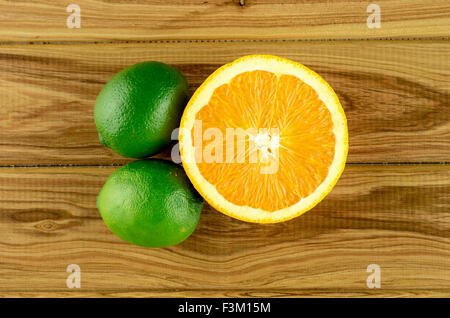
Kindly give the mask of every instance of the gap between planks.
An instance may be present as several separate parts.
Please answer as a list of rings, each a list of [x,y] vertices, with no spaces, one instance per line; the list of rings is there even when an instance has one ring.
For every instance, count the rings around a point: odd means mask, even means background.
[[[333,38],[323,39],[319,38],[307,39],[200,39],[178,40],[134,40],[112,41],[34,41],[20,42],[22,41],[14,42],[0,42],[0,46],[7,45],[78,45],[87,44],[85,45],[94,44],[136,44],[169,43],[219,43],[264,42],[335,42],[358,41],[429,41],[450,40],[450,37],[439,37],[435,38],[431,37],[416,37],[400,38],[381,37],[377,38]]]
[[[0,165],[0,169],[4,169],[13,168],[11,169],[20,168],[96,168],[100,168],[121,167],[127,163],[119,164],[121,163],[113,163],[111,164],[105,164],[97,165],[93,164],[89,165],[77,164],[69,164],[37,165]],[[348,166],[363,166],[368,165],[385,166],[389,166],[410,165],[408,166],[417,165],[450,165],[450,162],[350,162],[345,164]],[[151,157],[149,158],[133,159],[129,158],[131,163],[131,161],[140,160],[159,159],[170,160],[166,158],[155,158]]]

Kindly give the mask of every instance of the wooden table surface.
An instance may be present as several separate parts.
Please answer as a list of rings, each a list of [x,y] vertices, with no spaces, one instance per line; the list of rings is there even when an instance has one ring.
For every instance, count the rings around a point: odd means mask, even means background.
[[[73,0],[81,8],[81,28],[66,28],[68,1],[0,1],[0,296],[64,297],[239,296],[314,296],[361,297],[450,296],[450,2],[446,0],[377,0],[381,13],[381,28],[367,28],[367,1],[302,1],[246,0],[244,6],[233,0],[145,1]],[[219,66],[244,54],[276,54],[301,62],[319,73],[334,88],[342,103],[348,119],[350,147],[347,166],[339,182],[327,198],[305,215],[282,224],[260,225],[242,222],[220,214],[206,204],[196,232],[182,244],[164,249],[147,249],[124,243],[106,228],[96,208],[96,197],[106,178],[119,166],[130,161],[113,153],[99,143],[93,119],[93,107],[96,96],[107,80],[124,67],[140,61],[157,60],[174,66],[186,74],[192,93],[205,78]],[[66,284],[68,264],[79,264],[81,271],[81,288],[69,289]],[[381,287],[370,289],[366,284],[368,264],[378,264],[381,269]]]

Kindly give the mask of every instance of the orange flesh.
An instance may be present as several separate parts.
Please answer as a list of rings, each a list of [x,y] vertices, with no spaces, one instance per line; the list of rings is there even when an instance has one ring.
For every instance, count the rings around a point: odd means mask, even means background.
[[[236,75],[231,81],[216,88],[209,101],[196,115],[196,120],[201,120],[202,138],[196,140],[200,135],[191,131],[196,153],[196,163],[200,172],[207,181],[215,186],[218,192],[227,200],[235,205],[259,208],[268,211],[274,211],[291,206],[312,193],[325,179],[334,157],[335,139],[331,115],[325,104],[320,100],[315,90],[293,75],[282,75],[278,77],[274,73],[257,70]],[[240,128],[248,131],[245,138],[227,138],[226,128]],[[269,134],[273,143],[267,142],[258,145],[252,138],[259,132]],[[223,138],[213,134],[208,138],[205,133],[209,127],[219,129]],[[265,166],[269,173],[261,173]],[[211,160],[209,154],[213,156],[213,162]]]

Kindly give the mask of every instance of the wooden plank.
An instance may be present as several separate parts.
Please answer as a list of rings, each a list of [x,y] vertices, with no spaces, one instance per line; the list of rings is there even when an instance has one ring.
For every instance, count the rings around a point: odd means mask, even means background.
[[[1,1],[0,42],[35,41],[110,41],[133,40],[248,39],[349,39],[372,38],[419,38],[446,37],[450,36],[450,3],[446,0],[379,0],[375,3],[381,8],[381,28],[368,28],[367,23],[369,2],[344,0],[324,1],[306,0],[302,1],[286,0],[281,1],[265,0],[247,0],[245,6],[240,6],[238,0],[215,0],[163,1],[159,0],[117,1],[105,1],[79,0],[75,2],[81,9],[81,27],[71,29],[66,26],[66,21],[70,14],[65,11],[70,2],[64,1],[44,0],[38,1],[27,0],[23,1]]]
[[[450,41],[437,41],[386,41],[304,42],[187,43],[109,44],[70,45],[9,45],[0,47],[0,165],[96,165],[119,164],[130,161],[117,155],[99,143],[93,119],[93,106],[97,95],[106,81],[123,67],[145,60],[159,60],[177,67],[187,76],[192,92],[219,66],[243,55],[255,53],[280,55],[303,63],[319,73],[328,81],[338,94],[348,117],[350,144],[348,162],[435,162],[450,161]]]
[[[198,227],[192,236],[177,246],[161,249],[150,249],[133,246],[120,240],[106,228],[96,209],[96,197],[104,181],[114,168],[88,167],[66,168],[0,168],[0,291],[0,295],[67,296],[71,294],[81,296],[207,296],[322,296],[327,295],[370,296],[450,296],[450,165],[349,165],[331,194],[313,210],[298,218],[281,224],[261,225],[242,222],[223,215],[206,205]],[[81,267],[82,289],[74,291],[66,288],[67,264],[77,264]],[[366,287],[367,266],[373,263],[381,266],[381,289],[371,290]]]

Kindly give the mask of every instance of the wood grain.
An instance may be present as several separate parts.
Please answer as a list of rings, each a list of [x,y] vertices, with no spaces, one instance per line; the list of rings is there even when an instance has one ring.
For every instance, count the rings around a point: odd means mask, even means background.
[[[370,30],[366,25],[368,1],[354,0],[279,0],[246,0],[246,6],[239,6],[238,0],[175,0],[76,0],[81,9],[81,29],[66,28],[66,1],[0,1],[0,297],[450,297],[450,40],[450,2],[446,0],[379,0],[382,28]],[[112,234],[104,224],[96,208],[96,197],[107,177],[120,165],[130,161],[100,145],[93,120],[95,98],[107,80],[124,67],[145,60],[158,60],[175,66],[187,76],[191,93],[218,67],[245,54],[275,54],[301,62],[322,75],[336,91],[347,113],[350,141],[349,162],[341,179],[327,198],[311,211],[296,219],[281,224],[261,225],[246,223],[224,216],[205,204],[198,228],[190,238],[177,246],[161,249],[148,249],[127,244]],[[68,289],[66,268],[70,263],[81,266],[82,289]],[[367,264],[381,265],[381,289],[366,288]],[[168,149],[157,156],[168,158]]]
[[[151,296],[331,296],[450,296],[450,165],[349,165],[331,194],[313,210],[300,217],[286,223],[266,225],[251,224],[232,219],[217,212],[206,204],[198,228],[189,239],[177,246],[163,249],[149,249],[133,246],[123,242],[112,234],[103,223],[96,209],[96,196],[106,178],[116,168],[88,167],[66,168],[0,168],[0,287],[0,295],[7,296],[134,296],[138,297]],[[65,285],[67,265],[75,263],[82,268],[82,290],[68,290]],[[366,289],[366,266],[373,263],[382,267],[381,290]]]
[[[119,164],[130,161],[117,155],[99,143],[93,119],[93,107],[97,95],[107,80],[123,67],[145,60],[160,60],[179,68],[187,77],[192,92],[218,67],[240,56],[255,53],[280,55],[303,63],[322,75],[336,91],[344,107],[348,119],[350,142],[348,162],[449,162],[450,155],[450,41],[384,41],[306,42],[285,41],[280,42],[216,43],[156,43],[122,44],[48,45],[9,45],[0,47],[0,165],[98,165]]]
[[[269,0],[247,0],[245,6],[239,6],[239,0],[191,0],[187,1],[139,0],[134,1],[102,0],[79,0],[75,2],[81,8],[81,29],[70,29],[65,26],[68,15],[66,8],[70,2],[59,0],[43,0],[39,1],[25,0],[23,1],[0,1],[0,11],[2,15],[0,22],[0,42],[83,41],[175,40],[201,39],[205,40],[228,39],[350,39],[373,38],[415,38],[450,37],[450,5],[448,0],[377,0],[381,10],[381,28],[369,29],[365,23],[368,17],[367,8],[371,2],[344,0],[323,1],[307,0],[298,1],[292,0],[277,1]]]
[[[5,298],[45,298],[49,297],[56,298],[147,298],[151,297],[158,298],[190,298],[194,297],[207,298],[221,298],[226,297],[237,298],[241,297],[250,298],[254,297],[259,298],[322,298],[425,298],[448,298],[450,294],[450,289],[423,289],[401,290],[375,290],[371,289],[349,290],[338,289],[334,290],[328,289],[311,289],[253,290],[248,289],[244,290],[216,290],[212,289],[182,290],[178,289],[170,290],[161,290],[157,291],[150,289],[126,290],[128,291],[118,290],[87,291],[76,289],[69,290],[66,288],[50,292],[43,290],[31,292],[27,291],[12,291],[0,292],[0,297]]]

